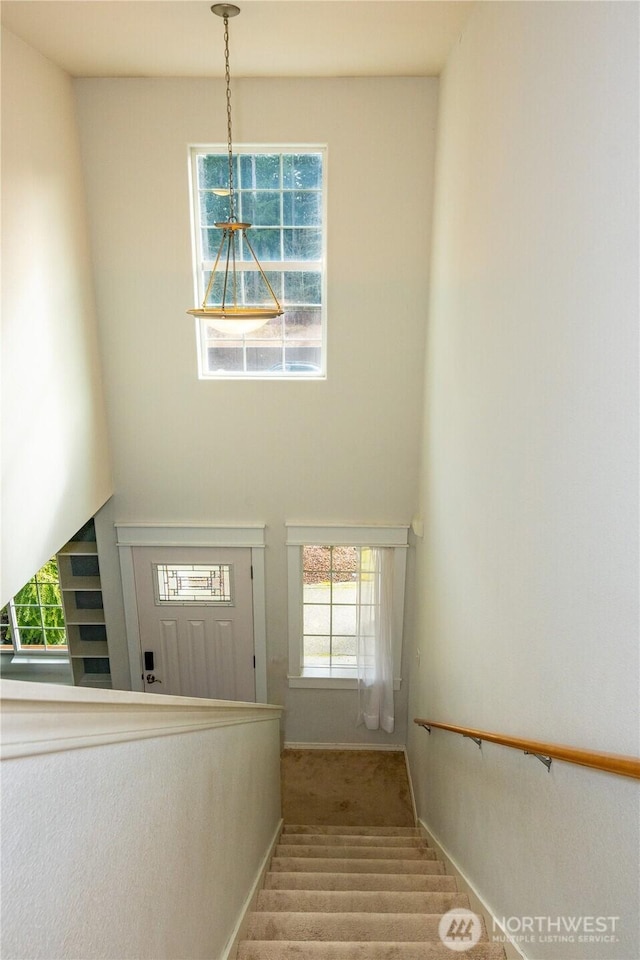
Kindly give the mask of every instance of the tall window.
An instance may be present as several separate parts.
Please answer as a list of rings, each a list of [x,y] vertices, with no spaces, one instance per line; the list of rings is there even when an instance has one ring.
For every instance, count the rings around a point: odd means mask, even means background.
[[[0,612],[0,645],[2,649],[25,653],[67,654],[67,641],[57,562],[56,558],[51,558],[28,582]]]
[[[334,667],[356,667],[357,616],[359,593],[359,584],[363,576],[367,576],[369,548],[350,546],[337,546],[306,545],[302,547],[303,581],[303,669],[317,671],[322,675],[330,675]]]
[[[198,319],[199,375],[204,378],[322,378],[325,372],[324,271],[324,207],[326,163],[325,148],[273,148],[268,152],[255,152],[247,148],[234,147],[234,183],[237,219],[253,224],[248,237],[285,312],[258,330],[243,336],[218,332],[203,319]],[[228,180],[228,160],[226,147],[192,148],[193,214],[197,304],[202,303],[222,233],[215,225],[229,217],[229,199],[225,192]],[[268,294],[260,282],[253,260],[241,243],[237,267],[248,301],[269,306]],[[215,283],[223,283],[217,272]]]
[[[399,685],[402,645],[404,594],[407,545],[407,526],[305,525],[287,523],[289,651],[289,685],[293,687],[318,686],[356,686],[358,673],[358,639],[366,633],[375,602],[371,587],[380,583],[374,548],[383,547],[392,548],[391,567],[393,603],[393,676]]]

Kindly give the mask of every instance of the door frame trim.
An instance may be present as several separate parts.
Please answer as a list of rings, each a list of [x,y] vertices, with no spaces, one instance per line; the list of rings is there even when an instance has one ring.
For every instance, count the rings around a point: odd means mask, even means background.
[[[133,561],[133,547],[163,546],[229,548],[250,548],[253,573],[252,584],[256,703],[267,703],[266,603],[265,588],[265,524],[210,525],[191,523],[181,523],[115,522],[116,540],[119,553],[132,690],[143,691],[141,649]]]

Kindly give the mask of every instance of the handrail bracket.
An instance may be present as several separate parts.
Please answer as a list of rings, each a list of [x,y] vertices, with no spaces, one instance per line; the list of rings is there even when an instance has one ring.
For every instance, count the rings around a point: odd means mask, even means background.
[[[524,754],[527,755],[531,755],[536,757],[539,761],[545,765],[549,772],[552,762],[552,758],[549,756],[539,754],[532,751],[526,751],[525,749]]]
[[[482,739],[481,739],[469,734],[463,734],[464,738],[470,739],[477,745],[480,750],[482,746]]]

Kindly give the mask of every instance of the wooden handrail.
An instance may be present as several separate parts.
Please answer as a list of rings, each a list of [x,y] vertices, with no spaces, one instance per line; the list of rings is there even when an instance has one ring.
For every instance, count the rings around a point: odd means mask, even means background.
[[[423,719],[417,718],[414,723],[427,729],[434,728],[442,729],[481,741],[487,741],[523,751],[528,753],[559,760],[623,776],[640,779],[640,758],[636,757],[590,751],[572,747],[526,739]]]

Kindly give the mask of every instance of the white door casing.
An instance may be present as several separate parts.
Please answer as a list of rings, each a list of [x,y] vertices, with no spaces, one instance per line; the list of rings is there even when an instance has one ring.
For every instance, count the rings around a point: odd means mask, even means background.
[[[255,701],[253,621],[251,578],[251,550],[247,548],[226,548],[161,546],[145,547],[133,547],[133,559],[139,631],[143,665],[142,675],[145,692],[169,695],[240,701]]]
[[[123,589],[125,619],[131,669],[131,690],[144,690],[143,679],[144,667],[141,652],[134,566],[134,548],[139,547],[244,547],[250,549],[253,578],[251,582],[253,614],[253,638],[255,661],[255,700],[263,703],[267,701],[266,618],[264,553],[265,543],[265,529],[264,524],[212,526],[191,524],[115,523],[119,551]]]

